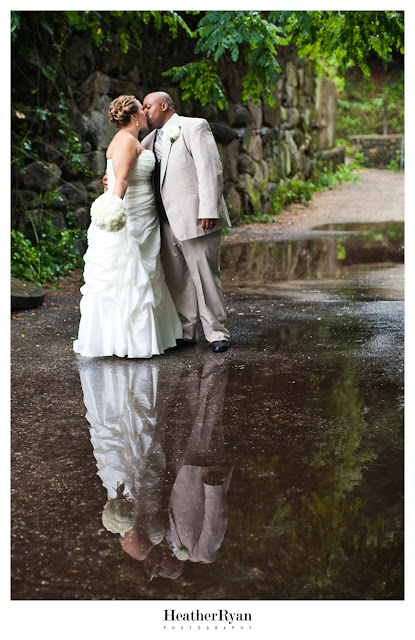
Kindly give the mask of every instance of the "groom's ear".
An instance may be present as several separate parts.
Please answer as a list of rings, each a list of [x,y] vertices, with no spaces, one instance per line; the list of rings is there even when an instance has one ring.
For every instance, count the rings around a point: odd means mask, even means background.
[[[160,106],[162,110],[162,111],[166,111],[168,108],[168,103],[166,102],[162,102],[161,104],[160,102]]]

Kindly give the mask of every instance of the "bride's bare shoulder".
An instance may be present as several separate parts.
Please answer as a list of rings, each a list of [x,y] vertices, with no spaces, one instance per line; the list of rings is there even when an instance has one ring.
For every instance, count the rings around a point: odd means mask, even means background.
[[[106,155],[107,159],[111,159],[114,153],[128,153],[133,154],[135,150],[137,155],[139,155],[141,146],[137,139],[132,135],[128,132],[120,130],[122,131],[117,132],[108,147]]]
[[[138,153],[138,154],[142,154],[140,153],[147,150],[138,140],[138,147],[137,145]]]

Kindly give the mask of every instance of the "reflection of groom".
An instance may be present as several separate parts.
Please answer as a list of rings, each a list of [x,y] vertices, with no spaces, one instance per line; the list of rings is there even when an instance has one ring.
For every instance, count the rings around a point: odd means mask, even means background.
[[[147,95],[142,103],[149,125],[154,130],[141,142],[144,147],[154,151],[156,156],[155,189],[161,229],[161,255],[166,281],[183,326],[183,343],[197,342],[197,325],[200,318],[206,339],[211,343],[213,352],[225,352],[229,346],[229,336],[226,313],[220,280],[220,249],[221,229],[231,225],[222,192],[222,167],[216,144],[206,119],[182,117],[175,112],[171,97],[163,92],[155,92]]]

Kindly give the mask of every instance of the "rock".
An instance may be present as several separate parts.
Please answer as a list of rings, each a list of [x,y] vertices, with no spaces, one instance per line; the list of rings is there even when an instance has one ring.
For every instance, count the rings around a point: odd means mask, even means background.
[[[233,128],[229,125],[225,123],[221,122],[214,122],[211,126],[212,132],[217,142],[223,144],[228,144],[237,137],[237,135]]]
[[[296,67],[293,62],[289,61],[286,65],[286,73],[287,85],[291,87],[297,87],[298,81],[297,71]]]
[[[240,222],[241,218],[241,196],[237,191],[232,181],[224,184],[224,196],[227,206],[231,222],[233,224]]]
[[[105,150],[115,134],[117,130],[114,124],[109,122],[108,111],[111,99],[107,94],[103,96],[99,96],[95,101],[93,107],[88,113],[83,115],[82,118],[83,125],[86,131],[86,136],[92,139],[95,149],[100,150]]]
[[[298,162],[299,153],[298,148],[293,138],[293,131],[286,131],[285,137],[288,147],[290,157],[290,161],[291,169],[290,173],[295,172]]]
[[[90,218],[90,211],[88,207],[81,207],[73,210],[73,215],[76,221],[77,225],[81,230],[85,230],[89,227],[91,219]]]
[[[291,162],[289,149],[287,143],[281,142],[279,146],[280,170],[282,176],[289,176],[291,173]]]
[[[39,194],[35,191],[31,190],[18,189],[13,191],[12,202],[13,209],[21,208],[25,210],[31,209],[36,206],[38,206],[38,202],[34,202]]]
[[[75,248],[79,253],[79,254],[83,256],[86,252],[87,248],[87,241],[81,238],[77,238],[75,241]]]
[[[294,107],[295,103],[295,88],[292,86],[287,86],[286,89],[284,103],[286,107],[290,108]]]
[[[261,193],[263,193],[266,191],[269,180],[269,170],[267,162],[263,158],[257,162],[256,166],[256,170],[254,178],[257,190]]]
[[[238,158],[238,173],[247,173],[253,176],[255,174],[256,168],[255,162],[252,157],[247,154],[241,154]]]
[[[242,140],[241,151],[252,155],[255,153],[254,149],[257,149],[259,144],[262,146],[261,137],[251,128],[247,128],[244,133]]]
[[[242,200],[244,203],[244,213],[247,213],[247,210],[251,211],[254,215],[259,213],[261,209],[261,194],[257,187],[257,185],[254,178],[248,174],[244,173],[240,178],[238,184],[239,189],[242,193]]]
[[[256,135],[253,139],[252,143],[251,154],[254,159],[254,160],[259,161],[262,159],[263,155],[263,146],[262,139],[260,135]]]
[[[249,123],[251,118],[250,113],[248,109],[245,105],[239,103],[235,104],[231,103],[229,106],[229,113],[228,117],[231,124],[236,127],[245,126]]]
[[[36,209],[30,211],[30,216],[34,223],[35,224],[41,224],[46,221],[50,221],[54,226],[62,229],[66,227],[66,224],[64,214],[62,210],[55,209],[53,210],[50,208],[46,211],[42,208]],[[30,236],[33,232],[33,228],[30,219],[27,219],[25,223],[25,233]]]
[[[236,182],[238,178],[238,158],[240,143],[239,139],[234,139],[227,145],[223,147],[223,159],[224,181],[230,180]]]
[[[295,127],[299,124],[300,120],[300,115],[298,109],[294,108],[292,108],[287,110],[288,112],[288,122],[291,128]]]
[[[45,291],[40,287],[31,283],[14,278],[11,278],[11,306],[12,310],[27,309],[33,308],[39,306],[43,303],[45,296]]]
[[[95,176],[101,176],[105,173],[106,167],[106,157],[104,151],[92,151],[88,153],[84,153],[80,154],[80,158],[81,162],[85,164],[91,168]]]
[[[262,105],[261,101],[255,104],[251,99],[248,103],[248,108],[250,115],[250,122],[251,126],[255,129],[259,129],[262,125],[263,120],[262,111]]]
[[[278,182],[281,176],[281,165],[279,156],[278,152],[274,152],[271,158],[268,162],[268,166],[269,182]]]
[[[218,117],[219,113],[219,112],[218,108],[214,105],[210,103],[210,104],[200,106],[198,110],[197,117],[203,118],[207,120],[209,122],[213,122]]]
[[[92,42],[75,34],[64,50],[64,58],[69,75],[76,80],[80,80],[88,78],[93,72],[97,64],[97,60],[95,52],[96,50]]]
[[[36,161],[28,164],[23,175],[23,180],[24,186],[28,189],[33,189],[38,192],[43,191],[49,191],[55,189],[61,178],[61,171],[56,164],[46,162]]]
[[[91,201],[95,199],[104,192],[103,184],[102,183],[101,178],[91,179],[86,185],[87,192],[88,196],[88,200]]]
[[[88,200],[86,186],[80,182],[72,182],[74,183],[64,185],[58,188],[56,192],[60,195],[60,200],[54,203],[54,208],[61,209],[65,209],[67,205],[72,209],[82,206],[86,206]]]

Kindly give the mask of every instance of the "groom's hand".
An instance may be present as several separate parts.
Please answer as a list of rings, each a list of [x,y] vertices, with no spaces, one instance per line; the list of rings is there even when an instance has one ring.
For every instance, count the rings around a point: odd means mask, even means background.
[[[201,219],[202,227],[205,230],[209,230],[213,228],[216,224],[216,219]]]
[[[105,173],[102,179],[103,187],[104,185],[104,190],[107,191],[108,189],[108,182],[107,171],[105,171]]]

